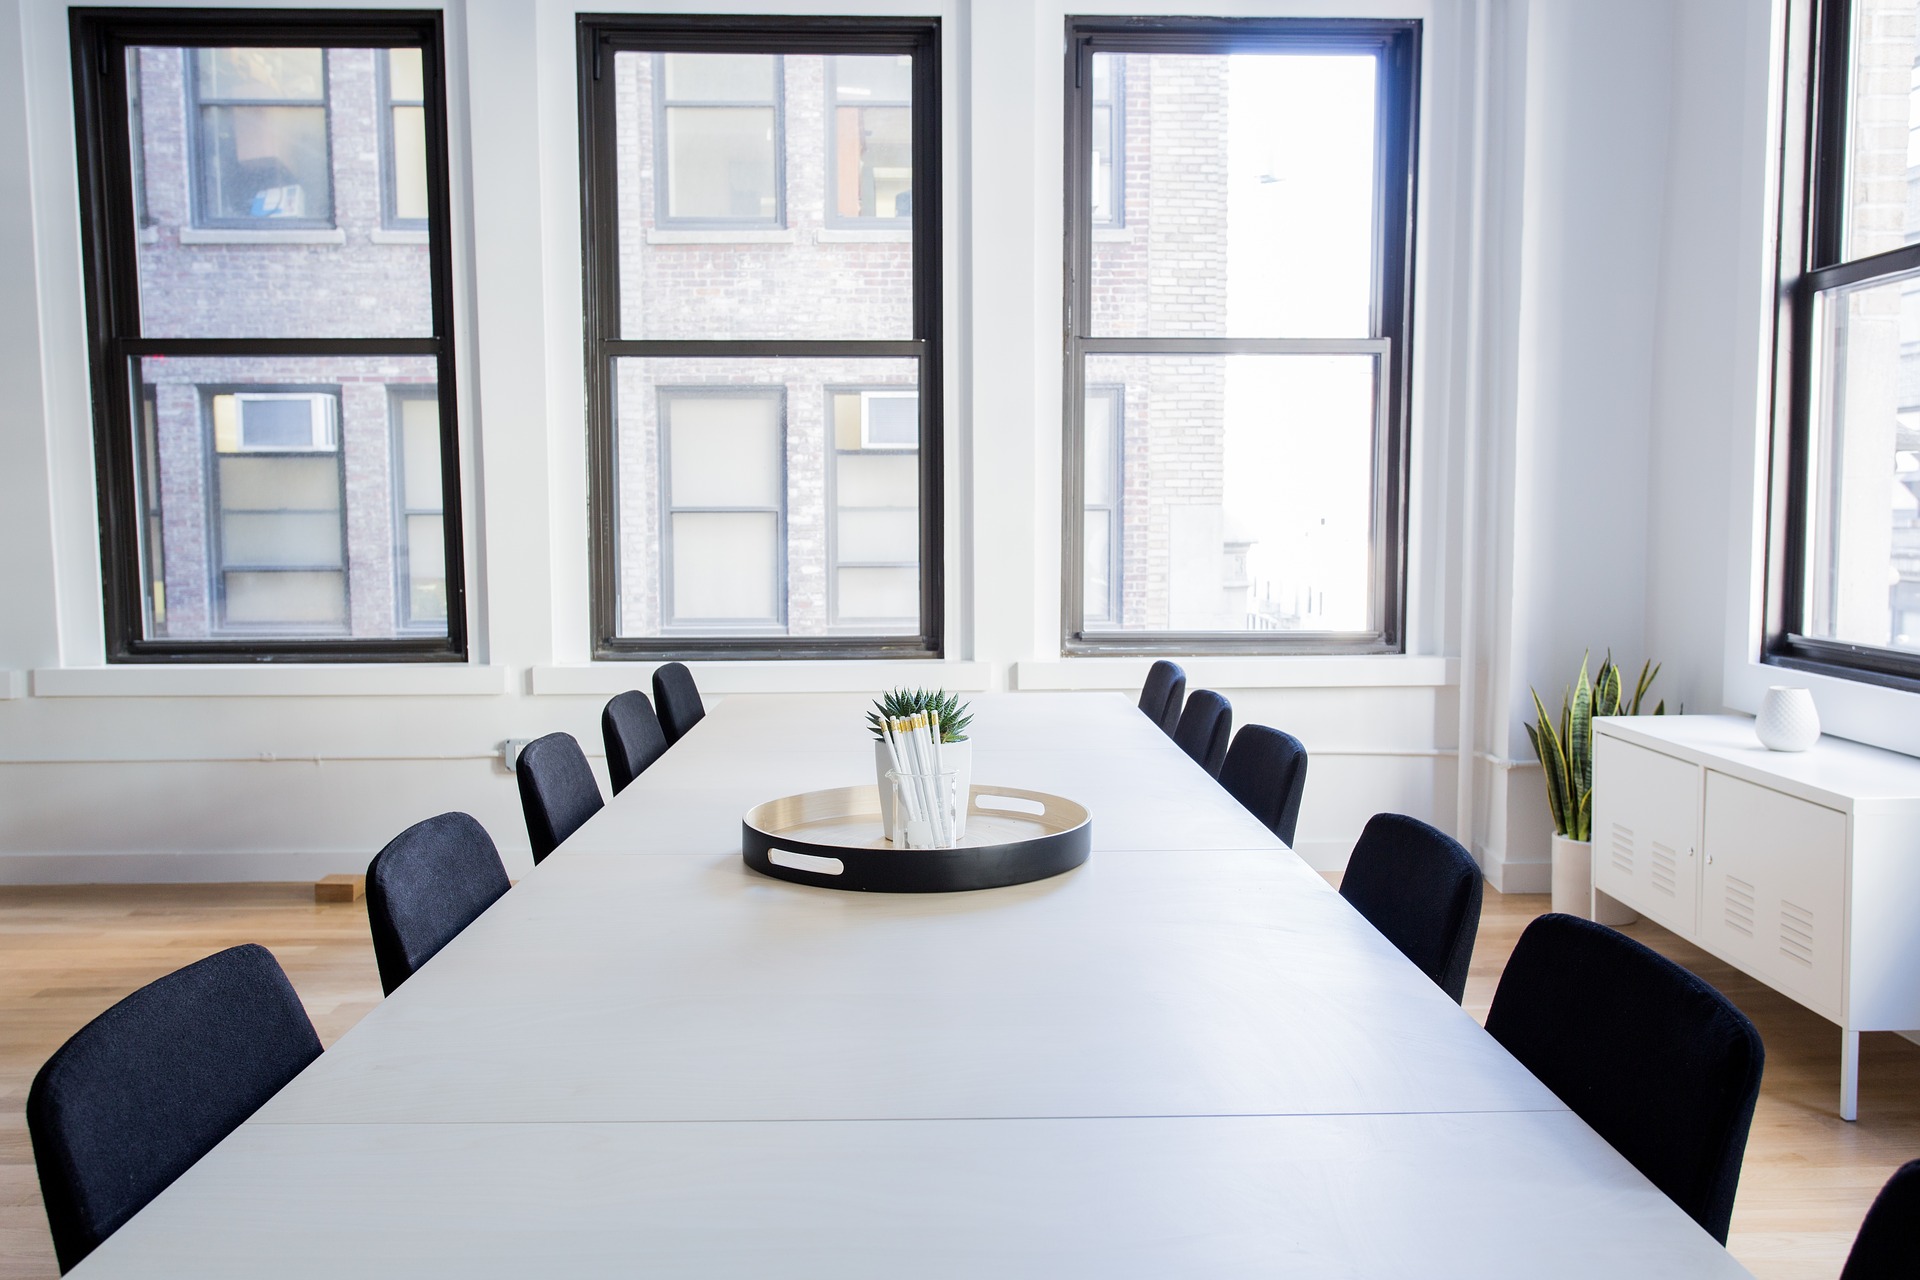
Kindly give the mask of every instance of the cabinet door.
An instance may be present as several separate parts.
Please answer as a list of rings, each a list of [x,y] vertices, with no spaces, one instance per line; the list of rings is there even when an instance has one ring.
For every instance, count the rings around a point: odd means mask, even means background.
[[[1711,770],[1707,771],[1700,941],[1760,979],[1830,1018],[1841,1020],[1844,925],[1846,819],[1845,814]]]
[[[1595,734],[1593,840],[1594,883],[1597,888],[1682,935],[1694,935],[1698,884],[1697,846],[1700,823],[1700,770],[1698,766],[1601,734]]]

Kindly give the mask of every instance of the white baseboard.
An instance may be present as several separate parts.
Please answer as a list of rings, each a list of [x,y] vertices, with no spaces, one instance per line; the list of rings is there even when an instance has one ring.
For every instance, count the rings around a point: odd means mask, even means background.
[[[1489,884],[1496,890],[1504,894],[1545,894],[1551,892],[1552,864],[1548,860],[1530,861],[1507,860],[1499,852],[1476,846],[1476,857]]]

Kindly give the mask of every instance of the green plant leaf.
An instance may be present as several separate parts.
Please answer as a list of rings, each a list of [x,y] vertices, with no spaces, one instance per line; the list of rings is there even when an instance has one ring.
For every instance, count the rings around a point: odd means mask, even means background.
[[[1531,691],[1540,728],[1531,736],[1546,775],[1549,804],[1556,828],[1562,835],[1567,833],[1569,783],[1566,757],[1559,737],[1554,731],[1553,722],[1536,691]]]
[[[1574,691],[1566,749],[1569,761],[1569,796],[1576,797],[1592,790],[1592,714],[1593,692],[1588,676],[1588,657],[1583,655],[1583,662]]]
[[[1588,842],[1591,838],[1591,814],[1592,792],[1590,789],[1579,796],[1571,838]]]

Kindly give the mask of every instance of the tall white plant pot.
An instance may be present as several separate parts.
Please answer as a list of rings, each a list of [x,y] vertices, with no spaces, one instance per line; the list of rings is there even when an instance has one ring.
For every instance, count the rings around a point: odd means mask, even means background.
[[[958,742],[941,744],[941,769],[954,772],[957,791],[960,797],[958,835],[965,837],[967,806],[966,798],[969,794],[972,763],[970,738]],[[894,826],[895,793],[887,775],[893,765],[886,742],[874,741],[876,781],[884,831],[890,841]]]
[[[1552,837],[1552,910],[1577,916],[1610,926],[1627,925],[1638,919],[1637,914],[1616,900],[1592,888],[1592,842],[1576,841],[1556,833]]]

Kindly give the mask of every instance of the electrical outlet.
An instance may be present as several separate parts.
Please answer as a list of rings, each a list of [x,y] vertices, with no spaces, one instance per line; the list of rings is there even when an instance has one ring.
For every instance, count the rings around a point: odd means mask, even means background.
[[[519,755],[532,739],[506,739],[500,745],[500,762],[504,771],[508,773],[515,772]]]

